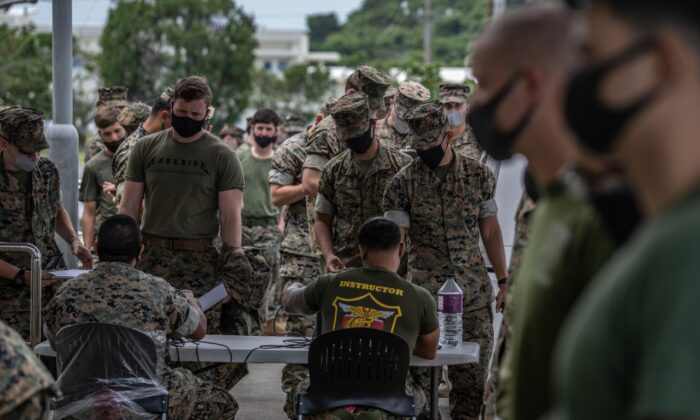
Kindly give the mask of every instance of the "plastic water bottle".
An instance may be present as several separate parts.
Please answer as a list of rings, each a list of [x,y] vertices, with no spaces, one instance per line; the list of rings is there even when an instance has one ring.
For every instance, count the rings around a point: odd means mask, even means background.
[[[462,343],[462,335],[463,329],[462,324],[463,302],[463,292],[452,276],[448,276],[446,281],[438,291],[438,313],[440,333],[440,343],[442,348],[459,347]]]

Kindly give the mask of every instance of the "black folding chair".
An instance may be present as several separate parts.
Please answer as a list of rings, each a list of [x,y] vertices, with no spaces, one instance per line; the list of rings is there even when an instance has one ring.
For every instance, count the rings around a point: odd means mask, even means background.
[[[407,343],[399,336],[379,330],[366,328],[348,328],[320,335],[310,345],[308,357],[309,378],[310,382],[307,392],[299,395],[296,402],[299,419],[306,415],[316,414],[350,405],[364,406],[379,409],[394,415],[415,418],[416,410],[414,398],[406,394],[405,388],[410,357]]]
[[[75,415],[77,410],[84,410],[93,414],[102,410],[108,413],[117,409],[135,409],[139,412],[167,418],[168,400],[168,392],[158,383],[157,370],[159,358],[157,345],[153,338],[141,331],[126,327],[105,323],[87,323],[63,327],[56,336],[57,367],[59,378],[57,382],[64,396],[51,399],[50,405],[52,410]]]

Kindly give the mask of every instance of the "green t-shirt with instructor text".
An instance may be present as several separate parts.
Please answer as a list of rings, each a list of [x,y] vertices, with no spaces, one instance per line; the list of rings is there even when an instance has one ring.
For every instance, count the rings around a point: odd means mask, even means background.
[[[304,295],[306,303],[310,309],[321,312],[323,323],[322,331],[327,332],[345,328],[361,327],[378,329],[397,334],[406,341],[412,354],[419,335],[428,334],[438,329],[437,311],[435,301],[428,291],[403,279],[397,274],[378,267],[361,267],[347,270],[340,273],[324,275],[306,287]]]
[[[218,202],[218,193],[234,189],[244,190],[244,179],[240,163],[234,152],[223,142],[215,136],[207,132],[194,142],[184,143],[175,140],[172,135],[172,128],[144,137],[135,145],[129,159],[126,175],[127,181],[144,183],[145,205],[142,230],[148,234],[162,237],[191,239],[212,238],[216,237],[219,231]]]

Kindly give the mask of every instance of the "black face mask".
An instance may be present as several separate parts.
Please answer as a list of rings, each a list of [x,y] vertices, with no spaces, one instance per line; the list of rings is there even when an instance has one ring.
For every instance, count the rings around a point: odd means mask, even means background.
[[[203,119],[198,121],[188,117],[181,117],[176,115],[171,107],[170,116],[172,127],[176,133],[185,138],[188,138],[193,136],[203,129],[206,119],[206,114]]]
[[[111,153],[115,153],[118,149],[119,147],[124,141],[126,137],[125,137],[121,139],[113,142],[103,142],[105,146]]]
[[[365,133],[357,137],[345,140],[346,145],[353,153],[358,154],[362,154],[368,151],[372,144],[373,136],[372,137],[371,126]]]
[[[511,158],[514,141],[518,138],[529,122],[535,107],[531,105],[517,124],[510,131],[504,131],[496,127],[495,122],[495,114],[500,104],[511,91],[521,74],[517,73],[507,82],[505,86],[488,101],[484,104],[472,107],[468,115],[468,122],[474,132],[476,139],[479,144],[489,155],[498,160],[505,160]]]
[[[254,136],[254,139],[258,146],[262,148],[265,148],[271,144],[272,144],[277,140],[277,136]]]
[[[417,150],[416,152],[419,157],[429,168],[433,169],[437,168],[440,163],[444,157],[446,150],[442,148],[444,141],[444,136],[441,143],[431,148],[423,150]]]
[[[654,40],[648,37],[637,42],[623,52],[601,64],[578,72],[569,80],[566,99],[566,119],[570,127],[584,146],[593,151],[601,153],[605,153],[612,150],[620,133],[633,117],[653,101],[660,90],[658,87],[625,107],[617,108],[612,108],[602,103],[598,96],[599,89],[601,82],[609,73],[618,67],[627,63],[654,46]]]

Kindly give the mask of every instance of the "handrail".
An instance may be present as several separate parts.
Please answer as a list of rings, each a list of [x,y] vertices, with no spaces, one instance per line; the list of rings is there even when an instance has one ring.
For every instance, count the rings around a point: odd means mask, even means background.
[[[30,254],[31,261],[30,264],[30,274],[31,278],[30,285],[30,345],[32,349],[41,342],[41,253],[37,247],[30,243],[20,243],[0,242],[0,251],[9,252],[22,252]]]

